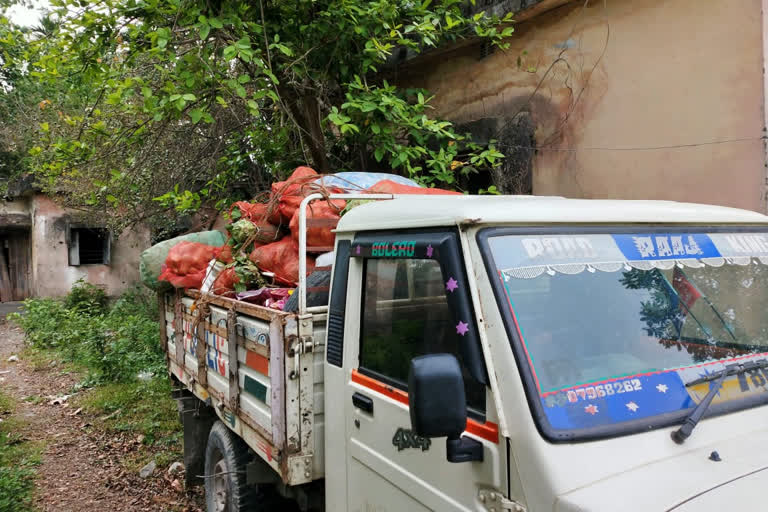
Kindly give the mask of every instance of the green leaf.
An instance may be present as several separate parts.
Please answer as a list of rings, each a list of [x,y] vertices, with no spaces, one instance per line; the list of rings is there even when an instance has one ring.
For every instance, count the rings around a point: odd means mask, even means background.
[[[209,18],[208,21],[209,25],[214,28],[219,29],[223,28],[223,23],[217,18]]]
[[[231,45],[224,48],[222,53],[222,57],[226,60],[230,60],[234,58],[237,54],[237,50],[233,45],[232,47]]]
[[[182,96],[182,99],[189,102],[196,101],[196,99],[197,99],[195,95],[190,93],[187,93]]]
[[[204,40],[208,38],[210,31],[210,25],[203,23],[201,23],[199,27],[199,32],[201,40]]]
[[[189,112],[189,114],[190,118],[194,124],[197,124],[202,118],[204,114],[204,112],[200,109],[194,109]]]

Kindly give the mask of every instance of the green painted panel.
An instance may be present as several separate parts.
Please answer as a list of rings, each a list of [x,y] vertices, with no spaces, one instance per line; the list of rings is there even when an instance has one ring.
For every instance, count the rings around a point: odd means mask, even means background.
[[[246,375],[244,378],[244,390],[250,394],[254,396],[260,400],[266,403],[266,397],[267,387],[263,384],[252,378]]]

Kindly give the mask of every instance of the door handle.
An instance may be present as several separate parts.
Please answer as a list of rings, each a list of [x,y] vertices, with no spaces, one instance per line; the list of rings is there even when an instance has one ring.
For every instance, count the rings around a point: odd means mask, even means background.
[[[362,394],[356,391],[352,396],[352,401],[354,406],[370,414],[373,414],[373,402],[371,398]]]

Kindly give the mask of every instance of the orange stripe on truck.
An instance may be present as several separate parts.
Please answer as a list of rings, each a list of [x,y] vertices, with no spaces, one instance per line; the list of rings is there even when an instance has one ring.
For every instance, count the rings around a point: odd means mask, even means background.
[[[269,360],[265,357],[255,352],[247,350],[246,353],[246,366],[266,376],[269,376]]]
[[[383,383],[375,379],[362,374],[353,368],[351,376],[351,381],[394,400],[407,405],[409,404],[408,393]],[[494,443],[498,444],[499,440],[498,425],[489,421],[482,423],[472,419],[467,420],[466,432]]]

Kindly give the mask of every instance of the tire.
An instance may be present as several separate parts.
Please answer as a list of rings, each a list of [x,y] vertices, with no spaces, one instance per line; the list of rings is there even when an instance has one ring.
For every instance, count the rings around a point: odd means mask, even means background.
[[[325,270],[314,272],[308,276],[306,281],[308,290],[307,297],[307,307],[324,306],[328,305],[329,301],[329,291],[331,276],[331,271]],[[295,292],[287,299],[283,310],[287,312],[298,312],[298,307],[299,287]]]
[[[209,435],[205,455],[205,489],[207,512],[242,512],[259,510],[257,503],[257,487],[247,485],[246,467],[251,458],[247,445],[220,421],[215,421]]]

